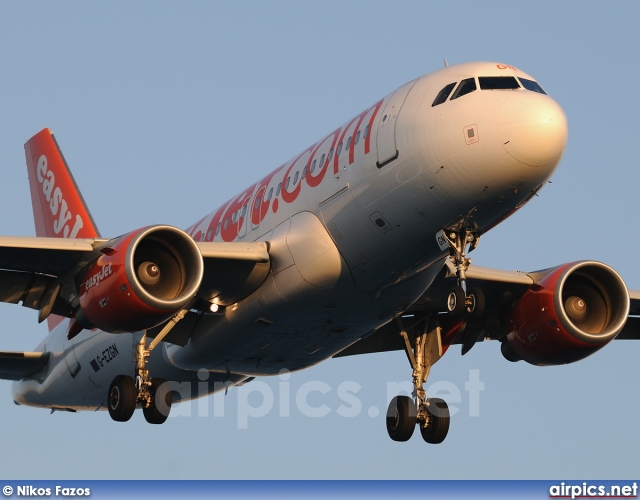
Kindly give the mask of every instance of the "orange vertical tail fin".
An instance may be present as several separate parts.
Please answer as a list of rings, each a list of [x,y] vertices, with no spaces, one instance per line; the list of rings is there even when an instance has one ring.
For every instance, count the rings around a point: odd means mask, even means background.
[[[30,138],[25,145],[25,151],[36,232],[36,236],[68,238],[99,238],[99,233],[88,208],[78,188],[52,132],[46,128]],[[65,318],[51,314],[46,320],[50,331]]]
[[[92,238],[99,237],[99,233],[88,208],[78,188],[51,130],[45,128],[25,143],[25,150],[36,232],[37,236],[69,238]]]

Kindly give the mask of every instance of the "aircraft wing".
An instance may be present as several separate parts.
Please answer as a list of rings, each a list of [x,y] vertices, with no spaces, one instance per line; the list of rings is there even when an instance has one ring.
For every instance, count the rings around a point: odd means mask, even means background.
[[[0,379],[5,380],[19,380],[36,374],[42,370],[47,364],[49,359],[49,352],[0,352]]]
[[[228,243],[220,242],[197,242],[203,258],[204,264],[204,273],[202,282],[197,295],[202,301],[210,302],[215,298],[216,302],[224,307],[239,301],[253,292],[264,282],[271,267],[267,242]],[[202,318],[202,312],[189,311],[181,321],[177,323],[166,337],[164,341],[182,346],[186,344]],[[153,338],[163,329],[164,323],[146,331],[149,337]]]
[[[500,327],[500,315],[536,283],[536,273],[526,273],[518,271],[507,271],[471,265],[466,273],[468,291],[478,288],[483,290],[486,302],[484,314],[479,318],[447,322],[444,314],[440,317],[449,328],[447,344],[462,344],[464,355],[475,343],[488,339],[501,340],[504,334]],[[399,350],[404,350],[405,344],[401,332],[418,319],[423,318],[430,314],[446,313],[447,296],[455,283],[455,267],[447,258],[440,273],[426,292],[405,313],[400,321],[392,321],[370,335],[355,342],[333,357]],[[626,325],[615,339],[640,339],[640,290],[629,290],[630,310]]]
[[[204,277],[198,295],[202,299],[209,300],[215,297],[220,305],[230,305],[249,295],[263,283],[270,269],[270,259],[267,242],[235,242],[231,243],[219,242],[197,242],[204,261]]]
[[[470,291],[475,288],[481,288],[484,292],[486,303],[486,309],[490,310],[495,309],[506,302],[523,294],[528,288],[534,284],[534,280],[529,274],[518,271],[507,271],[471,265],[466,273],[467,281],[467,290]],[[456,285],[456,269],[450,260],[446,259],[440,273],[426,292],[409,310],[409,312],[444,312],[448,295],[452,287]]]
[[[484,288],[487,304],[491,304],[494,308],[499,307],[507,301],[519,297],[529,286],[533,285],[535,281],[533,277],[536,273],[525,273],[518,271],[505,271],[475,266],[471,266],[467,274],[469,281],[469,289],[474,286]],[[640,339],[640,290],[628,290],[630,301],[629,317],[623,329],[615,339],[621,340],[628,339]],[[449,260],[447,260],[448,276],[456,274]]]
[[[11,303],[20,303],[24,306],[41,311],[40,321],[50,313],[65,317],[73,317],[77,304],[77,282],[84,279],[83,271],[109,247],[109,239],[72,239],[41,237],[0,237],[0,302]],[[204,261],[203,278],[196,297],[207,302],[215,298],[222,305],[231,304],[250,294],[263,282],[270,268],[268,244],[264,242],[230,243],[196,242]],[[180,336],[176,330],[176,337]]]
[[[22,303],[23,306],[41,311],[49,302],[50,312],[61,316],[72,317],[71,300],[57,300],[53,293],[70,273],[84,262],[95,252],[101,240],[85,239],[72,239],[37,237],[0,237],[0,301],[7,303]]]
[[[0,236],[0,268],[14,271],[33,272],[50,275],[61,275],[70,269],[84,255],[93,251],[97,244],[107,240],[85,239],[73,239],[38,237],[12,237]]]
[[[621,333],[615,339],[631,339],[633,340],[640,339],[640,290],[629,290],[630,299],[631,301],[630,316]]]

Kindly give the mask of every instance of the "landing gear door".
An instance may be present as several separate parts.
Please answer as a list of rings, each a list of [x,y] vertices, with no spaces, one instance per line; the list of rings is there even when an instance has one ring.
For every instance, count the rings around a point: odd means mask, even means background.
[[[417,81],[417,79],[398,88],[388,101],[383,111],[381,119],[378,126],[377,141],[378,169],[395,160],[399,154],[397,148],[395,134],[395,129],[398,116],[408,94]]]

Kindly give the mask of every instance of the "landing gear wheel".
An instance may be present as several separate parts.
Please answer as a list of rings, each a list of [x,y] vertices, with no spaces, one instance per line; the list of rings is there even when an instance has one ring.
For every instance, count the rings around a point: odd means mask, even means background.
[[[474,288],[469,291],[469,294],[466,298],[466,311],[473,317],[477,317],[481,316],[484,312],[485,306],[485,297],[482,289],[478,288]]]
[[[406,396],[396,396],[391,401],[387,410],[386,423],[388,433],[391,439],[395,441],[406,441],[410,439],[414,431],[416,424],[416,409],[414,401],[410,398]]]
[[[447,298],[447,308],[448,312],[454,316],[459,316],[463,314],[466,306],[465,301],[466,297],[463,289],[459,286],[454,286],[451,290]]]
[[[137,393],[133,379],[125,375],[119,375],[114,378],[109,388],[107,400],[108,402],[108,410],[111,417],[114,421],[125,422],[129,420],[133,414],[135,410],[137,399]]]
[[[152,384],[150,390],[152,398],[151,403],[148,407],[143,407],[143,414],[147,422],[151,424],[162,424],[167,420],[171,407],[172,400],[170,391],[168,389],[168,385],[164,379],[158,378],[154,378],[151,380]]]
[[[427,410],[429,414],[428,422],[424,425],[420,425],[420,432],[425,442],[432,444],[439,444],[443,442],[447,435],[449,429],[450,415],[447,403],[443,400],[439,398],[430,398],[427,403]]]

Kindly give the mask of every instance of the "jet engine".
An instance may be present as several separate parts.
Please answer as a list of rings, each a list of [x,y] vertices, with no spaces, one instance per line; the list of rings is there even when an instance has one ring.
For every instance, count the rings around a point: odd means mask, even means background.
[[[102,254],[77,281],[80,308],[76,312],[76,320],[83,328],[96,328],[113,333],[131,332],[147,329],[158,325],[170,318],[190,302],[199,288],[203,277],[203,258],[195,242],[185,232],[170,226],[150,226],[132,232],[113,240],[101,249]]]
[[[615,338],[625,325],[630,310],[630,301],[627,288],[621,277],[610,266],[594,261],[581,261],[533,274],[536,283],[517,301],[506,322],[507,335],[502,344],[502,352],[506,359],[513,361],[523,360],[533,365],[557,365],[571,363],[582,359],[594,353]]]

